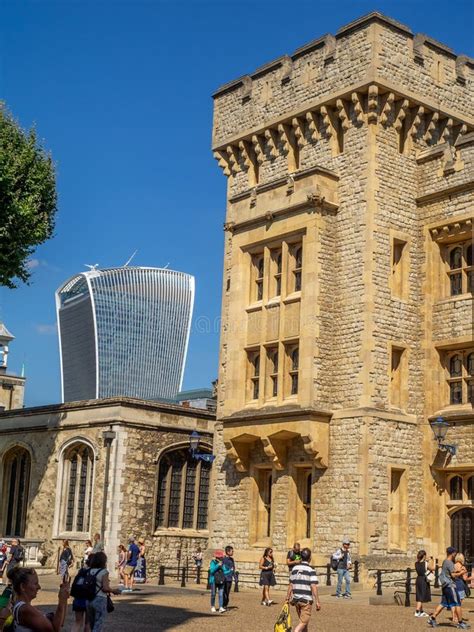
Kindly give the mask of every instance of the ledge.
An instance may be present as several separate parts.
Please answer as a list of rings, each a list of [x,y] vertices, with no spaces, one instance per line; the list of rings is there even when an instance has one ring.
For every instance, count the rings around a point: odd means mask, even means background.
[[[464,404],[460,404],[462,405],[451,406],[444,409],[438,411],[429,417],[428,418],[429,422],[434,421],[440,416],[447,420],[447,421],[465,423],[474,423],[474,407]]]

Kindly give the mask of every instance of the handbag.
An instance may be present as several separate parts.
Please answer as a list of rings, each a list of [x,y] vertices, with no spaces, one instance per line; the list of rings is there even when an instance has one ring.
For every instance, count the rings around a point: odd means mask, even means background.
[[[291,619],[289,607],[288,603],[285,603],[278,617],[274,627],[274,632],[291,632]]]
[[[106,596],[107,602],[106,607],[107,613],[110,613],[114,611],[115,609],[115,607],[111,598],[109,594],[107,594],[107,598]]]

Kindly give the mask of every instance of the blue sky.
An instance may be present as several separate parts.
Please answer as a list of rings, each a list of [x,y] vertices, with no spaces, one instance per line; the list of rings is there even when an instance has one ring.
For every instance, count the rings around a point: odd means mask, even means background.
[[[451,46],[457,52],[473,56],[472,36],[474,23],[473,1],[398,1],[280,2],[191,1],[171,2],[147,1],[37,2],[3,0],[0,30],[0,95],[25,129],[35,124],[46,148],[51,151],[57,166],[59,205],[55,237],[37,250],[31,263],[33,270],[31,284],[13,291],[0,287],[0,317],[17,338],[11,346],[10,369],[18,372],[25,361],[27,378],[26,405],[52,403],[60,400],[59,356],[55,323],[54,290],[68,277],[84,269],[84,263],[99,263],[101,267],[122,265],[137,248],[136,265],[165,266],[191,273],[196,277],[195,313],[184,384],[185,389],[206,386],[217,376],[225,198],[225,178],[211,155],[212,92],[220,85],[296,48],[375,9]]]

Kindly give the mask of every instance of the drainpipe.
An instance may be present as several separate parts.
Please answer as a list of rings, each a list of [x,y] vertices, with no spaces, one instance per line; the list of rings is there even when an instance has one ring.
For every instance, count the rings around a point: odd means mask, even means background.
[[[106,449],[106,454],[104,478],[102,510],[100,533],[101,542],[104,543],[105,530],[107,499],[110,476],[109,478],[110,460],[111,448],[113,440],[116,438],[116,432],[110,429],[102,432],[102,436],[104,441],[104,445]]]

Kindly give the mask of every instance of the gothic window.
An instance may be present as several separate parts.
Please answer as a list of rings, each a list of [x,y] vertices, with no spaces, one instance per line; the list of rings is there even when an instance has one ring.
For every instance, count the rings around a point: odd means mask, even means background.
[[[268,349],[267,353],[268,363],[269,390],[269,397],[277,397],[278,393],[278,365],[279,359],[278,348],[274,348]]]
[[[474,351],[470,350],[459,351],[453,354],[448,356],[448,362],[447,367],[449,374],[448,382],[449,392],[449,403],[452,405],[474,403]]]
[[[273,278],[272,297],[279,297],[281,294],[282,282],[282,253],[281,249],[272,251],[271,255],[272,271]]]
[[[450,287],[450,295],[452,296],[474,292],[474,278],[473,255],[472,242],[466,242],[457,245],[448,250],[448,264],[449,268],[448,272]]]
[[[250,399],[258,400],[259,396],[260,367],[260,355],[259,351],[248,352],[248,361],[250,377],[249,381],[250,395]]]
[[[2,515],[4,516],[3,527],[4,536],[9,536],[24,537],[25,527],[25,521],[27,508],[31,465],[31,457],[26,449],[19,447],[15,447],[6,454],[4,461],[3,476],[4,486]]]
[[[301,245],[298,245],[293,248],[294,265],[293,274],[293,281],[294,285],[293,287],[294,291],[300,291],[302,286],[302,265],[303,251]]]
[[[166,452],[160,459],[158,469],[157,502],[156,506],[155,523],[156,528],[207,529],[208,521],[208,506],[210,475],[211,464],[205,461],[193,459],[188,449],[181,448]]]
[[[83,443],[78,442],[70,446],[63,455],[63,494],[65,505],[62,512],[61,531],[89,533],[90,529],[93,483],[94,455],[91,447]]]
[[[462,500],[462,478],[459,476],[454,476],[450,481],[450,496],[451,500]]]
[[[253,292],[252,300],[259,301],[263,299],[264,268],[264,257],[263,253],[252,256],[253,269],[254,283],[254,288]]]

